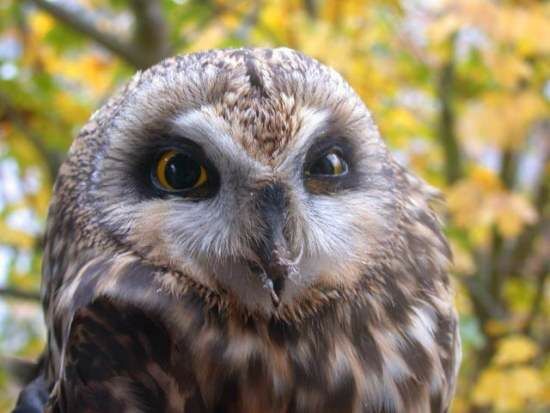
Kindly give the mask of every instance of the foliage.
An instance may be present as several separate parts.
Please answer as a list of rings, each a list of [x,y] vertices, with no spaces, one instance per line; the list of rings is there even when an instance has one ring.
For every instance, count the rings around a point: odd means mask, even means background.
[[[42,232],[55,173],[73,137],[95,108],[137,68],[145,68],[166,55],[210,48],[249,45],[287,45],[318,58],[343,74],[367,103],[396,156],[431,183],[443,189],[448,201],[448,231],[455,257],[454,269],[464,351],[464,360],[453,412],[541,412],[550,410],[550,343],[548,285],[550,238],[549,206],[550,166],[550,3],[542,1],[470,0],[439,1],[415,0],[292,0],[258,1],[248,0],[67,0],[52,2],[41,0],[0,0],[0,353],[5,366],[14,364],[14,356],[32,358],[39,354],[45,335],[36,298],[39,282]],[[19,386],[0,365],[0,411],[6,411],[13,402]]]

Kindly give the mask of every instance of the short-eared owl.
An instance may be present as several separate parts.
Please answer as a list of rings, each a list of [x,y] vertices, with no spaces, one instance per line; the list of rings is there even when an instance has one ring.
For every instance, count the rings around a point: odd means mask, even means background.
[[[289,49],[242,49],[212,51],[168,59],[138,75],[92,117],[76,139],[59,173],[49,215],[43,273],[43,298],[49,337],[40,374],[21,395],[18,410],[58,412],[239,412],[243,413],[394,412],[447,412],[452,398],[460,356],[460,345],[448,274],[450,251],[430,202],[438,194],[394,161],[364,104],[340,75],[314,60]]]

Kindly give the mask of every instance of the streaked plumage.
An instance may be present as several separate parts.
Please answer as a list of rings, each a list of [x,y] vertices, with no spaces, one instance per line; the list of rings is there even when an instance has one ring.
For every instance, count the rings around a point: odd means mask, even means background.
[[[95,114],[76,139],[58,177],[49,216],[43,275],[43,293],[48,333],[43,376],[50,394],[47,412],[241,412],[245,413],[322,412],[446,412],[451,401],[460,357],[460,346],[448,275],[450,251],[430,202],[438,194],[395,162],[382,140],[366,107],[336,72],[290,49],[240,49],[209,52],[171,58],[134,77],[130,83]],[[190,143],[209,164],[209,182],[191,199],[150,189],[149,173],[152,153]],[[346,163],[340,177],[310,176],[306,167],[335,145]]]

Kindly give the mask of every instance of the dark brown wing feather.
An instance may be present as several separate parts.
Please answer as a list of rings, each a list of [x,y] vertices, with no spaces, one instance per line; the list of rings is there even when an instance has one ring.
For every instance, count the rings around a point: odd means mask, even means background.
[[[176,381],[176,378],[193,376],[180,369],[187,363],[182,363],[183,354],[176,348],[168,330],[159,319],[134,306],[116,304],[106,299],[96,301],[77,311],[72,322],[66,346],[62,374],[49,401],[47,411],[56,413],[81,412],[96,413],[138,411],[146,413],[163,412],[192,412],[201,411],[201,401],[192,380]],[[176,365],[180,368],[177,372],[173,370]]]

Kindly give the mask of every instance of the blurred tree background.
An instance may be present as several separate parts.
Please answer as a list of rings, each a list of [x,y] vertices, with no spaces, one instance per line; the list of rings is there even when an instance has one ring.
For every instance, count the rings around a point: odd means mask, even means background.
[[[454,273],[465,357],[453,412],[550,412],[550,286],[548,282],[550,246],[549,194],[550,175],[550,1],[421,0],[365,1],[325,0],[56,0],[0,0],[0,412],[9,411],[20,387],[13,375],[23,359],[35,359],[43,347],[44,330],[39,300],[40,265],[44,224],[55,174],[75,134],[97,107],[137,69],[144,69],[168,55],[218,47],[287,45],[313,56],[337,69],[348,79],[373,112],[381,130],[400,161],[443,190],[447,198],[448,231],[455,257]]]

